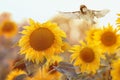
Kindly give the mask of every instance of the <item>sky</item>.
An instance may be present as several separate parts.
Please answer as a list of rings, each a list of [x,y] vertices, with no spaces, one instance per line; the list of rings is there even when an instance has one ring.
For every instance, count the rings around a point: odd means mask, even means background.
[[[10,12],[12,15],[13,19],[19,22],[20,21],[24,19],[30,18],[34,18],[33,19],[40,22],[44,22],[48,20],[54,16],[59,12],[57,11],[64,11],[68,12],[77,11],[79,10],[79,6],[82,4],[84,4],[90,9],[97,10],[108,9],[111,11],[103,18],[99,19],[99,24],[102,25],[108,25],[106,24],[111,23],[113,26],[115,23],[115,21],[117,17],[116,14],[120,13],[120,0],[0,0],[0,13],[5,12]]]

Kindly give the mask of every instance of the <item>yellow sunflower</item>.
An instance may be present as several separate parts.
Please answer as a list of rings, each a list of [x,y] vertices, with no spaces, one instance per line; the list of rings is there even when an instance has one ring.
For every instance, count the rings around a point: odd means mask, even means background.
[[[57,56],[52,56],[50,60],[49,58],[48,60],[44,66],[44,70],[47,74],[48,72],[50,76],[51,75],[53,77],[60,77],[61,75],[57,70],[56,71],[54,67],[57,67],[60,61],[61,62],[63,60],[60,56],[56,55]]]
[[[118,17],[116,21],[117,26],[120,31],[120,14],[116,14],[118,15]]]
[[[95,33],[94,40],[95,38],[95,43],[99,43],[99,45],[98,45],[103,51],[104,52],[108,52],[110,55],[110,53],[114,53],[117,49],[119,47],[120,41],[120,35],[118,34],[118,30],[113,28],[113,25],[112,27],[109,23],[107,27],[102,27],[104,28],[99,30]]]
[[[7,38],[11,38],[15,36],[17,34],[18,30],[17,24],[14,22],[9,20],[5,20],[7,21],[2,22],[0,26],[0,31],[1,35],[5,36]]]
[[[8,80],[16,80],[17,77],[21,75],[27,75],[26,72],[23,71],[18,69],[16,69],[14,70],[8,74],[7,78],[5,79]]]
[[[45,57],[47,58],[47,59],[54,55],[55,54],[57,54],[63,51],[61,48],[63,46],[63,42],[62,38],[65,38],[66,36],[64,32],[57,26],[58,25],[50,22],[48,22],[41,24],[37,22],[36,24],[33,20],[30,19],[30,26],[25,26],[24,28],[26,29],[21,32],[23,35],[19,41],[19,46],[21,47],[20,54],[24,54],[26,59],[30,61],[32,61],[38,63],[42,61],[44,56]]]
[[[64,41],[62,48],[61,46],[62,50],[66,51],[70,49],[71,45],[69,43],[65,42]]]
[[[31,78],[29,77],[24,80],[60,80],[60,78],[54,75],[54,76],[51,75],[47,72],[43,70],[38,70],[38,72]]]
[[[120,80],[120,59],[118,59],[118,60],[113,62],[111,66],[112,68],[111,72],[112,80]]]
[[[117,13],[118,17],[116,21],[117,24],[120,24],[120,14],[118,14]]]
[[[86,41],[89,43],[93,43],[94,37],[95,32],[99,30],[96,28],[92,28],[86,32],[87,36],[86,37]]]
[[[74,53],[71,55],[71,59],[72,63],[74,63],[75,66],[79,66],[80,67],[80,71],[83,72],[90,73],[94,73],[92,74],[96,73],[96,70],[98,70],[100,65],[100,58],[102,57],[101,52],[99,49],[99,47],[98,49],[95,45],[89,44],[82,42],[81,41],[81,45],[76,45],[71,48],[70,52]]]

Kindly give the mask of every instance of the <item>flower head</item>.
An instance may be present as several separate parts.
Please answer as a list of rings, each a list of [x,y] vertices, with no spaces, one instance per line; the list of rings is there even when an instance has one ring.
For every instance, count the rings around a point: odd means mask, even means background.
[[[7,80],[16,80],[17,77],[21,75],[26,75],[26,72],[23,71],[18,69],[16,69],[14,70],[8,74],[8,75],[6,79]]]
[[[71,50],[69,51],[73,53],[71,56],[71,61],[75,63],[74,64],[75,66],[79,66],[81,71],[82,72],[92,73],[90,72],[95,73],[96,71],[97,69],[98,71],[100,64],[100,58],[102,57],[101,52],[97,47],[91,44],[86,44],[88,43],[81,42],[81,45],[77,45],[73,46]]]
[[[15,22],[8,20],[7,20],[3,22],[2,23],[0,27],[0,31],[1,35],[5,36],[6,38],[10,38],[15,36],[17,34],[18,30],[17,24]]]
[[[94,39],[95,39],[95,43],[99,43],[99,45],[98,45],[102,50],[103,52],[114,53],[117,49],[119,46],[120,42],[119,38],[120,40],[120,36],[117,32],[119,31],[117,29],[113,29],[113,25],[112,27],[109,23],[108,26],[103,28],[103,29],[98,30],[95,34]]]
[[[62,38],[65,38],[66,36],[64,32],[55,24],[50,22],[42,23],[44,24],[36,23],[32,20],[30,20],[30,26],[23,27],[26,29],[21,32],[23,35],[20,40],[19,43],[20,48],[21,46],[20,54],[24,54],[26,59],[30,61],[36,62],[37,63],[41,62],[44,58],[45,56],[48,59],[49,58],[55,54],[57,54],[63,51],[61,48],[63,46],[63,42]]]
[[[116,61],[113,61],[112,66],[111,64],[112,68],[111,72],[112,80],[119,80],[120,78],[120,59]]]

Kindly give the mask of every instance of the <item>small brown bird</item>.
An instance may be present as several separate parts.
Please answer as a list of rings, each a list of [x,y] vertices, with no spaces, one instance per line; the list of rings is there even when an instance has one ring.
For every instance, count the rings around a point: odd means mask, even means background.
[[[69,12],[60,12],[60,14],[64,14],[63,15],[70,18],[71,19],[83,19],[89,21],[94,24],[97,22],[93,19],[98,18],[100,18],[105,16],[109,11],[108,9],[98,10],[94,10],[88,9],[85,5],[81,5],[80,8],[80,10],[79,11]]]
[[[91,27],[97,24],[97,19],[105,16],[109,11],[108,9],[98,10],[94,10],[88,9],[85,5],[81,5],[80,8],[80,10],[79,11],[69,12],[59,12],[58,15],[57,15],[51,19],[51,21],[57,23],[60,27],[67,35],[67,39],[70,44],[79,44],[77,43],[81,40],[84,40],[86,35],[85,32],[91,28],[89,27]]]

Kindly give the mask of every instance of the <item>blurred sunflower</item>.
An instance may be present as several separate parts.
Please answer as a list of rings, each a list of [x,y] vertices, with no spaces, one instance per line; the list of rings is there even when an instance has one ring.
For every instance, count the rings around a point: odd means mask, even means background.
[[[111,64],[112,68],[111,72],[112,80],[120,80],[120,59],[116,60],[118,61],[115,61]]]
[[[73,64],[73,61],[75,66],[79,66],[81,71],[81,72],[92,73],[94,74],[94,72],[95,74],[97,69],[98,71],[100,64],[100,59],[102,56],[101,55],[101,51],[99,50],[100,49],[95,46],[91,44],[86,44],[88,43],[81,42],[81,45],[76,45],[71,48],[70,52],[74,53],[71,55],[71,60]]]
[[[92,28],[86,32],[87,36],[86,37],[86,41],[89,43],[93,43],[94,39],[94,35],[97,30],[98,32],[98,29],[96,28]]]
[[[50,75],[50,74],[43,70],[38,70],[38,72],[31,78],[29,77],[25,79],[27,80],[60,80],[58,77]]]
[[[117,32],[119,31],[117,29],[113,29],[113,26],[109,24],[108,25],[107,27],[102,27],[104,28],[99,30],[95,33],[94,40],[95,38],[95,43],[99,43],[99,47],[104,51],[102,52],[114,53],[117,49],[119,47],[120,41],[120,36]]]
[[[7,38],[11,38],[15,36],[17,34],[18,30],[17,24],[14,22],[9,20],[5,20],[7,21],[2,22],[0,26],[0,31],[1,35],[5,36]]]
[[[117,24],[120,24],[120,14],[118,14],[117,13],[118,17],[116,21]]]
[[[62,47],[60,48],[65,51],[66,51],[70,49],[71,45],[69,43],[65,42],[64,42]]]
[[[57,56],[52,56],[50,60],[49,58],[44,67],[44,70],[47,74],[48,72],[50,76],[54,78],[60,78],[61,76],[61,74],[53,67],[57,67],[60,61],[61,62],[63,60],[60,56],[56,55]]]
[[[8,74],[8,75],[6,79],[7,80],[16,80],[17,77],[21,75],[26,75],[26,72],[23,71],[18,69],[16,69],[14,70]]]
[[[23,35],[20,40],[19,43],[20,48],[21,46],[20,54],[24,54],[26,59],[30,61],[37,62],[35,63],[40,63],[44,58],[42,57],[46,57],[47,59],[51,57],[52,56],[57,53],[57,54],[63,51],[61,48],[63,46],[63,42],[62,38],[65,38],[66,36],[64,32],[57,26],[58,25],[50,22],[47,22],[42,24],[38,23],[36,23],[32,20],[30,18],[30,26],[23,27],[26,29],[21,32]]]
[[[118,15],[118,17],[116,21],[117,26],[120,31],[120,14],[116,14]]]

